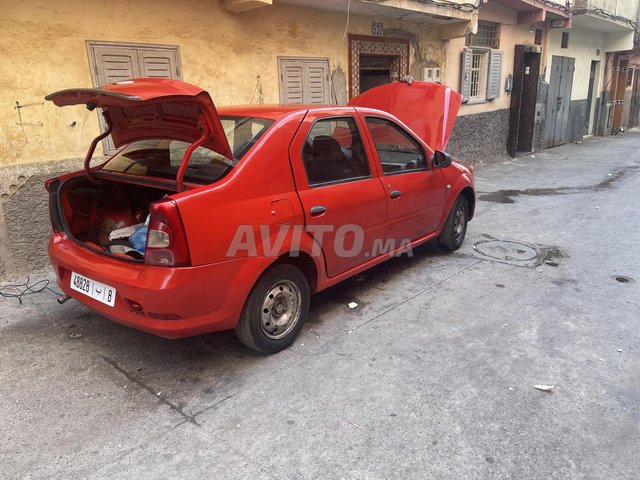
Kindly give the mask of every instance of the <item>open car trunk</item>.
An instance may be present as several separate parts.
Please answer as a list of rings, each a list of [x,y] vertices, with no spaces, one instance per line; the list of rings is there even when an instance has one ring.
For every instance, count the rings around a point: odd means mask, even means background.
[[[146,241],[146,229],[145,222],[149,214],[149,208],[151,204],[174,192],[159,188],[112,181],[104,181],[97,183],[92,183],[84,176],[69,178],[61,184],[57,193],[57,208],[52,209],[52,216],[58,216],[58,227],[71,238],[94,250],[128,260],[143,261]]]

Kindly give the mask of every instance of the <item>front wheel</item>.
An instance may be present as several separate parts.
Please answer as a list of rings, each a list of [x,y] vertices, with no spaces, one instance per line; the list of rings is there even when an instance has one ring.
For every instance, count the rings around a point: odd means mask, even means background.
[[[303,273],[294,266],[286,264],[281,264],[270,269],[260,278],[253,288],[244,306],[239,323],[235,330],[237,337],[248,347],[264,353],[275,353],[291,345],[299,333],[308,314],[310,293],[307,280]]]
[[[460,248],[464,240],[466,234],[468,218],[468,201],[464,195],[460,195],[456,200],[448,216],[443,229],[438,238],[438,243],[444,250],[454,251]]]

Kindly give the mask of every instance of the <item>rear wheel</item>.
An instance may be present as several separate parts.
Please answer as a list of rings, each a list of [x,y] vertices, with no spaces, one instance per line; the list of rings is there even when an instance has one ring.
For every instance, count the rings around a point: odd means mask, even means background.
[[[444,250],[454,251],[460,248],[464,240],[466,234],[468,218],[468,201],[464,195],[460,195],[456,200],[448,216],[443,229],[438,238],[438,243]]]
[[[308,313],[310,296],[308,283],[303,273],[294,266],[286,264],[281,264],[270,269],[260,278],[253,288],[244,306],[239,323],[235,330],[237,337],[248,347],[264,353],[275,353],[291,345],[299,333]]]

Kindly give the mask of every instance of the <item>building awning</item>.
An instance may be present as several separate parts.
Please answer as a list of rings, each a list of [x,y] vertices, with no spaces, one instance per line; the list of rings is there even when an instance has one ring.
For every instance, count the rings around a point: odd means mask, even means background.
[[[342,0],[224,0],[223,8],[233,13],[243,13],[260,7],[290,5],[305,8],[329,11],[346,15],[365,16],[417,22],[435,25],[442,39],[459,38],[470,32],[475,33],[477,29],[478,4],[477,0],[469,0],[465,2],[436,3],[413,0],[353,0],[349,2]]]

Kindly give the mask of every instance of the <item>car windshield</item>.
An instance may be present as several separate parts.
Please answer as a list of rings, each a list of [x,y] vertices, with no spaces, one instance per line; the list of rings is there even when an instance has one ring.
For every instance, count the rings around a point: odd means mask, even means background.
[[[184,181],[189,183],[204,184],[212,183],[220,179],[230,171],[274,122],[273,120],[251,117],[224,116],[220,118],[230,146],[234,155],[234,159],[229,159],[222,155],[205,147],[199,147],[194,150],[190,158],[189,163],[184,175]],[[190,143],[178,140],[168,139],[146,139],[133,142],[121,150],[101,168],[106,171],[139,176],[147,176],[168,179],[175,179],[183,157]]]

